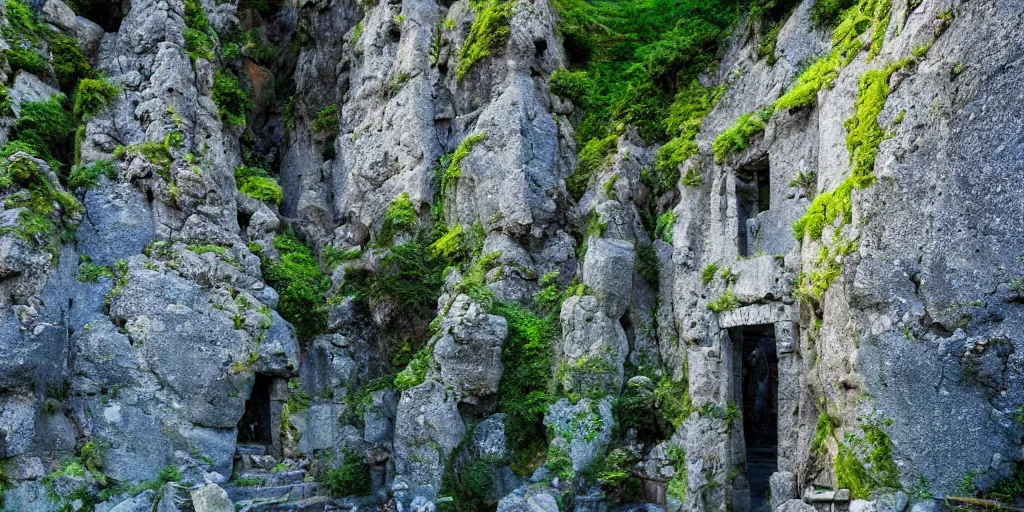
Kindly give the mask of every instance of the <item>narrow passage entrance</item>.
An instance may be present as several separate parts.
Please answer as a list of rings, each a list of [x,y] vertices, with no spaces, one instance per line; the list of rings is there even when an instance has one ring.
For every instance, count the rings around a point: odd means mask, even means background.
[[[777,470],[778,426],[778,362],[776,350],[776,342],[773,324],[738,328],[733,333],[733,340],[742,344],[742,411],[746,457],[747,478],[750,489],[750,512],[771,512],[768,497],[770,476]]]
[[[238,444],[253,444],[272,445],[271,403],[270,393],[272,378],[262,374],[256,374],[254,383],[250,397],[246,400],[244,413],[238,425]]]

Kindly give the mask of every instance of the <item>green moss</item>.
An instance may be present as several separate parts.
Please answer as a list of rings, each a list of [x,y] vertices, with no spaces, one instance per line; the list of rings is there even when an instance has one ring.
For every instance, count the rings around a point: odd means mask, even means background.
[[[572,460],[568,453],[563,449],[554,445],[550,445],[545,463],[546,468],[563,481],[567,481],[571,480],[575,473],[573,466]]]
[[[820,58],[803,71],[797,80],[797,84],[774,103],[775,112],[779,112],[801,108],[812,105],[816,102],[818,93],[823,89],[832,87],[842,68],[843,59],[839,52],[835,51],[828,55]]]
[[[859,92],[854,116],[845,122],[847,132],[847,146],[850,152],[854,176],[864,178],[873,175],[874,165],[880,144],[885,137],[885,130],[878,124],[878,116],[881,112],[891,90],[888,83],[893,72],[913,63],[912,59],[891,64],[884,69],[867,71],[859,80]]]
[[[11,233],[28,243],[45,249],[55,256],[59,254],[60,228],[69,229],[73,227],[73,221],[82,211],[82,207],[73,196],[57,188],[57,184],[51,182],[35,161],[22,155],[10,158],[21,150],[32,156],[38,156],[30,147],[22,143],[12,142],[4,146],[0,154],[0,191],[8,191],[2,201],[5,210],[22,209],[18,216],[16,225],[4,227],[0,234]],[[23,193],[13,194],[17,189],[23,189]]]
[[[704,267],[702,274],[702,282],[705,286],[709,284],[714,278],[719,268],[718,264],[713,263]]]
[[[354,44],[358,42],[362,33],[364,25],[361,20],[354,28],[352,38],[352,43]]]
[[[277,181],[268,177],[251,177],[243,182],[239,187],[239,191],[244,194],[259,200],[273,204],[280,204],[283,198],[283,191]]]
[[[7,0],[6,5],[7,26],[3,28],[3,34],[8,40],[23,41],[30,44],[39,44],[48,34],[48,30],[44,25],[40,16],[23,0]]]
[[[443,174],[441,181],[441,191],[442,195],[453,189],[462,174],[462,161],[468,156],[475,146],[484,141],[488,136],[484,133],[480,133],[468,137],[463,140],[452,155],[450,161]]]
[[[75,99],[74,110],[73,110],[75,117],[81,120],[86,120],[98,113],[111,103],[116,96],[121,91],[121,87],[103,78],[88,78],[82,80],[78,86]]]
[[[666,122],[668,134],[673,137],[657,151],[655,162],[658,178],[654,184],[648,184],[657,195],[672,189],[679,178],[679,166],[699,151],[696,142],[696,137],[700,130],[703,120],[723,96],[725,90],[724,86],[707,88],[694,81],[688,88],[678,93],[670,109],[670,113]],[[687,184],[699,184],[691,178]]]
[[[766,125],[766,121],[770,116],[770,109],[756,113],[749,113],[742,116],[729,128],[716,138],[713,144],[716,163],[721,163],[729,156],[747,148],[752,137],[763,132]]]
[[[280,260],[275,262],[264,257],[263,274],[265,279],[280,295],[278,310],[282,317],[296,327],[296,337],[303,343],[310,341],[317,335],[326,331],[327,321],[326,293],[330,285],[330,279],[322,273],[318,262],[309,248],[303,244],[290,231],[274,237],[274,245],[280,255]]]
[[[618,174],[614,175],[605,182],[603,186],[606,197],[610,200],[618,200],[617,193],[616,194],[614,187],[618,179]]]
[[[476,12],[476,16],[471,26],[469,34],[464,42],[460,53],[456,80],[461,81],[475,63],[484,58],[493,54],[499,54],[503,52],[511,33],[509,25],[514,4],[511,0],[474,0],[469,3]]]
[[[819,457],[824,457],[826,454],[828,440],[834,437],[834,431],[838,424],[836,420],[826,411],[822,411],[819,415],[816,424],[815,433],[812,442],[812,451]]]
[[[117,166],[113,161],[107,160],[101,160],[88,165],[78,165],[73,168],[69,178],[69,189],[76,189],[81,188],[88,189],[94,187],[98,184],[100,175],[105,176],[112,181],[117,179]]]
[[[835,470],[838,487],[851,489],[852,499],[871,499],[875,492],[897,490],[902,488],[898,478],[899,472],[892,455],[893,444],[878,422],[869,421],[861,425],[863,436],[848,434],[843,442],[839,443],[838,454],[835,461]]]
[[[766,58],[769,65],[774,65],[777,59],[775,55],[777,44],[778,36],[783,25],[783,23],[777,23],[765,33],[761,41],[758,45],[758,58]]]
[[[587,190],[589,182],[598,169],[602,166],[616,146],[618,136],[614,134],[602,139],[591,139],[580,151],[576,169],[566,180],[567,189],[574,199],[579,200]]]
[[[724,294],[714,299],[707,304],[707,308],[715,313],[719,313],[737,308],[740,305],[731,286],[730,286]]]
[[[212,97],[217,105],[221,120],[228,124],[242,126],[246,124],[248,111],[253,105],[253,101],[249,93],[241,88],[237,77],[229,71],[219,70],[215,74]]]
[[[406,390],[416,386],[424,382],[432,361],[433,351],[433,346],[428,344],[419,350],[406,367],[395,376],[394,383],[395,387],[400,391]]]
[[[3,52],[6,59],[12,70],[23,70],[30,73],[37,74],[42,74],[46,72],[48,68],[48,64],[45,58],[35,49],[30,47],[26,48],[22,47],[13,47]]]
[[[572,100],[578,100],[586,95],[594,85],[593,81],[585,71],[570,71],[564,68],[560,68],[553,73],[550,78],[550,89],[552,93]]]
[[[52,54],[54,71],[60,84],[64,90],[70,90],[79,80],[96,76],[88,61],[80,51],[78,41],[75,37],[64,35],[54,35],[51,40],[49,47]]]
[[[312,124],[312,130],[316,133],[337,133],[338,129],[338,124],[337,115],[338,109],[336,105],[329,105],[319,111]]]

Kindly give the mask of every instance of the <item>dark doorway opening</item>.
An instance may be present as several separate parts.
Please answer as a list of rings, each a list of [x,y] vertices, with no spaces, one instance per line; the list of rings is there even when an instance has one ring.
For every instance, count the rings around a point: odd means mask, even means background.
[[[738,218],[738,246],[740,256],[748,257],[756,253],[755,242],[751,228],[748,221],[756,218],[758,214],[770,210],[770,168],[768,158],[764,158],[753,165],[737,170],[736,175],[737,214]]]
[[[246,400],[244,413],[238,425],[238,443],[272,445],[271,405],[270,394],[272,379],[268,376],[257,373],[250,397]]]
[[[771,512],[768,497],[770,476],[777,470],[778,426],[778,363],[774,325],[766,325],[738,328],[732,338],[742,344],[742,366],[741,399],[746,457],[747,480],[749,485],[751,512]]]

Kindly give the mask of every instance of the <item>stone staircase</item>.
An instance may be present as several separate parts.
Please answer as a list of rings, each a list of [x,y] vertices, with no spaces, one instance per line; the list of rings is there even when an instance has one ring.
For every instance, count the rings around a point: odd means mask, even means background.
[[[262,512],[266,511],[285,512],[313,512],[349,510],[348,506],[335,504],[335,500],[323,494],[319,484],[310,479],[307,470],[310,462],[306,459],[281,461],[276,457],[267,453],[266,446],[257,444],[239,444],[236,450],[234,478],[222,486],[236,506],[236,510],[244,512]]]

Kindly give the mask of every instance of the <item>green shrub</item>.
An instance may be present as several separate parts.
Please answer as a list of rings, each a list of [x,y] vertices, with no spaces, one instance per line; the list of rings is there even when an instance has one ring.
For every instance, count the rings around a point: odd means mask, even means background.
[[[545,465],[549,471],[563,480],[567,481],[571,480],[575,473],[573,466],[572,460],[567,451],[553,444],[549,449]]]
[[[312,123],[312,130],[316,133],[337,133],[338,129],[338,122],[337,117],[338,107],[335,105],[330,105],[320,110]]]
[[[815,24],[821,27],[834,26],[843,12],[855,4],[857,0],[816,0],[812,8],[812,18]]]
[[[372,491],[369,466],[357,455],[353,453],[347,453],[342,464],[324,473],[321,479],[326,489],[335,497],[363,496],[367,495]]]
[[[218,70],[215,75],[212,97],[218,108],[221,120],[227,124],[243,126],[247,123],[247,111],[254,105],[251,96],[240,87],[237,77],[228,71]]]
[[[670,244],[673,243],[673,232],[675,221],[676,221],[673,210],[669,210],[658,217],[656,227],[654,233],[655,238],[659,238]]]
[[[48,35],[48,30],[44,25],[39,15],[23,0],[6,0],[6,11],[8,26],[3,28],[3,35],[10,41],[22,41],[32,44],[38,44]]]
[[[122,90],[119,86],[103,78],[96,79],[90,78],[82,80],[79,84],[77,92],[73,111],[76,118],[83,120],[87,120],[98,113],[113,101],[116,96]]]
[[[594,85],[593,81],[585,71],[569,71],[565,68],[561,68],[552,73],[550,80],[550,89],[552,93],[575,101],[583,98]]]
[[[403,193],[398,197],[396,197],[385,213],[381,229],[378,238],[378,246],[385,247],[393,244],[396,235],[402,233],[412,233],[419,224],[419,215],[417,210],[407,193]]]
[[[31,48],[15,47],[4,51],[4,55],[13,72],[20,69],[33,74],[42,74],[46,72],[48,68],[47,60],[36,50]]]
[[[816,424],[815,433],[812,442],[812,452],[821,458],[826,455],[827,444],[828,440],[834,437],[834,430],[838,425],[836,420],[826,411],[822,411],[819,415]]]
[[[34,149],[37,154],[49,161],[56,171],[60,165],[56,160],[69,154],[73,145],[72,136],[74,129],[70,116],[63,106],[64,96],[59,96],[50,100],[44,101],[22,103],[21,108],[21,115],[13,126],[11,140],[23,143]]]
[[[214,42],[215,34],[209,22],[200,0],[185,0],[185,22],[186,26],[184,34],[186,52],[194,59],[214,60]]]
[[[457,80],[461,81],[476,62],[494,53],[501,54],[511,34],[509,23],[512,13],[514,2],[510,0],[474,0],[469,3],[477,13],[460,53],[457,71]]]
[[[406,390],[416,386],[424,382],[432,361],[433,353],[433,347],[429,344],[420,349],[404,369],[395,376],[394,383],[395,387],[400,391]]]
[[[95,264],[88,262],[84,262],[80,264],[77,275],[77,279],[82,282],[89,283],[97,283],[100,277],[113,277],[113,270],[109,267]]]
[[[91,77],[95,75],[89,62],[81,52],[77,38],[65,35],[55,35],[50,42],[50,49],[53,56],[53,63],[54,71],[61,86],[66,90],[71,88],[82,79]]]
[[[494,461],[479,459],[463,465],[457,472],[454,465],[449,465],[442,482],[441,495],[453,497],[452,502],[440,502],[437,509],[441,512],[475,512],[494,509],[494,504],[491,496],[494,491],[494,483],[493,474],[495,467]]]
[[[716,138],[713,144],[716,163],[722,163],[727,157],[748,147],[752,137],[764,131],[767,119],[770,115],[770,111],[756,113],[749,113],[742,116],[729,128]]]
[[[876,491],[898,490],[902,488],[898,478],[899,472],[892,455],[893,443],[877,423],[869,422],[861,425],[863,437],[852,434],[846,434],[844,442],[839,443],[837,456],[835,462],[835,471],[838,487],[850,489],[852,499],[871,499]]]
[[[453,154],[450,161],[443,174],[441,181],[441,191],[442,195],[453,189],[462,174],[461,162],[469,155],[473,148],[486,139],[487,133],[481,133],[466,137],[460,144]]]
[[[604,163],[611,152],[615,149],[618,136],[614,134],[602,139],[592,139],[580,151],[576,169],[566,180],[567,189],[575,200],[579,200],[586,191],[592,177]]]
[[[322,273],[318,262],[310,249],[299,241],[292,232],[286,232],[275,237],[274,244],[280,255],[280,260],[276,262],[264,259],[263,272],[265,280],[280,294],[278,310],[282,317],[295,327],[297,339],[304,343],[310,341],[317,335],[326,331],[327,321],[326,293],[330,285],[330,279]]]
[[[557,311],[538,314],[517,303],[512,302],[495,305],[491,312],[505,317],[508,325],[508,335],[503,348],[503,364],[505,369],[499,388],[499,412],[506,414],[506,433],[510,446],[522,457],[536,452],[547,441],[542,418],[554,399],[551,387],[551,371],[554,361],[554,340],[561,334]]]
[[[724,87],[706,88],[694,81],[687,89],[680,91],[670,109],[670,113],[666,123],[668,133],[672,138],[657,151],[655,161],[658,179],[649,184],[656,196],[675,188],[679,177],[679,168],[689,157],[699,152],[695,139],[700,130],[704,118],[716,105],[724,93]]]
[[[81,188],[88,189],[94,187],[98,184],[100,175],[103,175],[112,181],[117,179],[117,166],[113,161],[107,160],[101,160],[88,165],[78,165],[73,168],[69,180],[69,189],[76,189]]]
[[[702,284],[707,285],[713,280],[718,270],[719,266],[718,264],[713,263],[704,267],[702,274]]]
[[[719,313],[735,309],[739,307],[739,303],[732,288],[730,286],[724,294],[714,299],[708,303],[707,308],[715,313]]]
[[[280,204],[283,198],[283,191],[277,181],[268,177],[252,177],[242,182],[239,188],[240,192],[256,199],[273,204]]]

